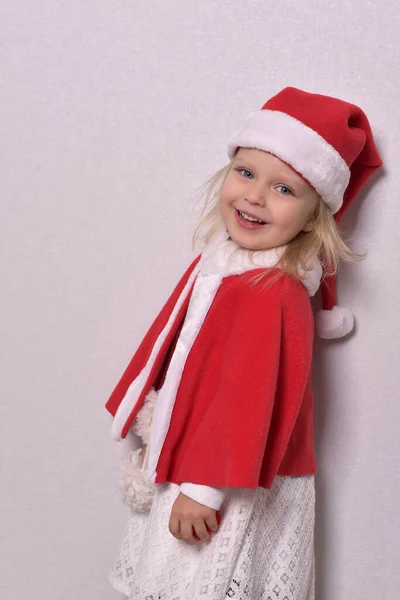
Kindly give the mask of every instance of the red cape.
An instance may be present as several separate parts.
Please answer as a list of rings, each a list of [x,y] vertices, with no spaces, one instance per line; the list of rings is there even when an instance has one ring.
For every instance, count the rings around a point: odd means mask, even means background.
[[[177,394],[168,432],[158,461],[156,483],[171,482],[177,483],[188,482],[217,487],[270,487],[276,475],[307,475],[317,472],[313,442],[313,395],[311,385],[311,373],[314,321],[308,293],[302,283],[285,274],[270,286],[252,285],[249,280],[263,270],[256,269],[239,275],[228,276],[223,279],[200,331],[187,358]],[[114,416],[130,385],[146,365],[155,342],[166,323],[199,257],[190,266],[150,328],[106,405],[109,412]],[[126,435],[151,388],[160,389],[188,307],[189,298],[183,304],[150,372],[143,390],[122,431],[122,438]]]

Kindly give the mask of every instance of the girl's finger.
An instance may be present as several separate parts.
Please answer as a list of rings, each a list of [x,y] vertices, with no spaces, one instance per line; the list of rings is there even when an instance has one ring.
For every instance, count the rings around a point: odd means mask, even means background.
[[[204,520],[205,519],[199,519],[193,522],[193,527],[195,532],[200,540],[201,541],[209,539],[209,534],[206,528],[206,524]]]
[[[205,523],[211,531],[212,532],[214,532],[218,530],[219,524],[217,520],[217,516],[215,515],[211,515],[213,516],[210,516],[205,519]]]
[[[169,522],[169,530],[172,535],[177,539],[181,539],[180,522],[178,521],[180,520],[175,517],[171,516]]]
[[[193,530],[192,523],[191,521],[183,520],[185,521],[180,521],[180,539],[181,539],[193,545],[196,541],[194,537],[193,536]]]

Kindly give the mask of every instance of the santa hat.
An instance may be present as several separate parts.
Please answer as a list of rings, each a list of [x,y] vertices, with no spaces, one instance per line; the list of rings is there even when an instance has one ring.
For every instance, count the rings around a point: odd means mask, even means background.
[[[308,92],[292,87],[286,87],[266,102],[261,109],[248,114],[243,126],[233,134],[228,143],[228,155],[231,159],[239,147],[255,148],[270,152],[289,165],[313,187],[332,211],[338,223],[367,179],[383,164],[376,148],[367,116],[358,106],[337,98]],[[347,334],[353,329],[354,319],[350,310],[336,305],[336,276],[324,277],[321,284],[322,308],[316,315],[316,329],[319,336],[326,339],[339,338]]]

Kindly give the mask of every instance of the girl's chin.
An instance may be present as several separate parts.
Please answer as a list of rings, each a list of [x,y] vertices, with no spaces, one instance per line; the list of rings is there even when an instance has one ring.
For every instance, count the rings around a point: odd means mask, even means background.
[[[229,233],[232,240],[239,246],[246,249],[251,250],[265,250],[270,248],[270,246],[265,240],[265,242],[258,240],[252,240],[251,236],[233,231],[229,228]]]

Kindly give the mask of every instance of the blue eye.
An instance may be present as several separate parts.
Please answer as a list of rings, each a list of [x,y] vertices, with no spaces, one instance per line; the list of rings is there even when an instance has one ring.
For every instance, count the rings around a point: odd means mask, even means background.
[[[252,174],[249,170],[241,168],[238,168],[237,171],[242,174],[243,172],[246,173],[248,173],[252,178]],[[249,177],[245,176],[243,177],[247,178]]]
[[[292,191],[287,186],[281,185],[276,187],[281,188],[283,188],[287,190],[288,190],[289,194],[285,193],[282,194],[285,195],[293,195]]]

